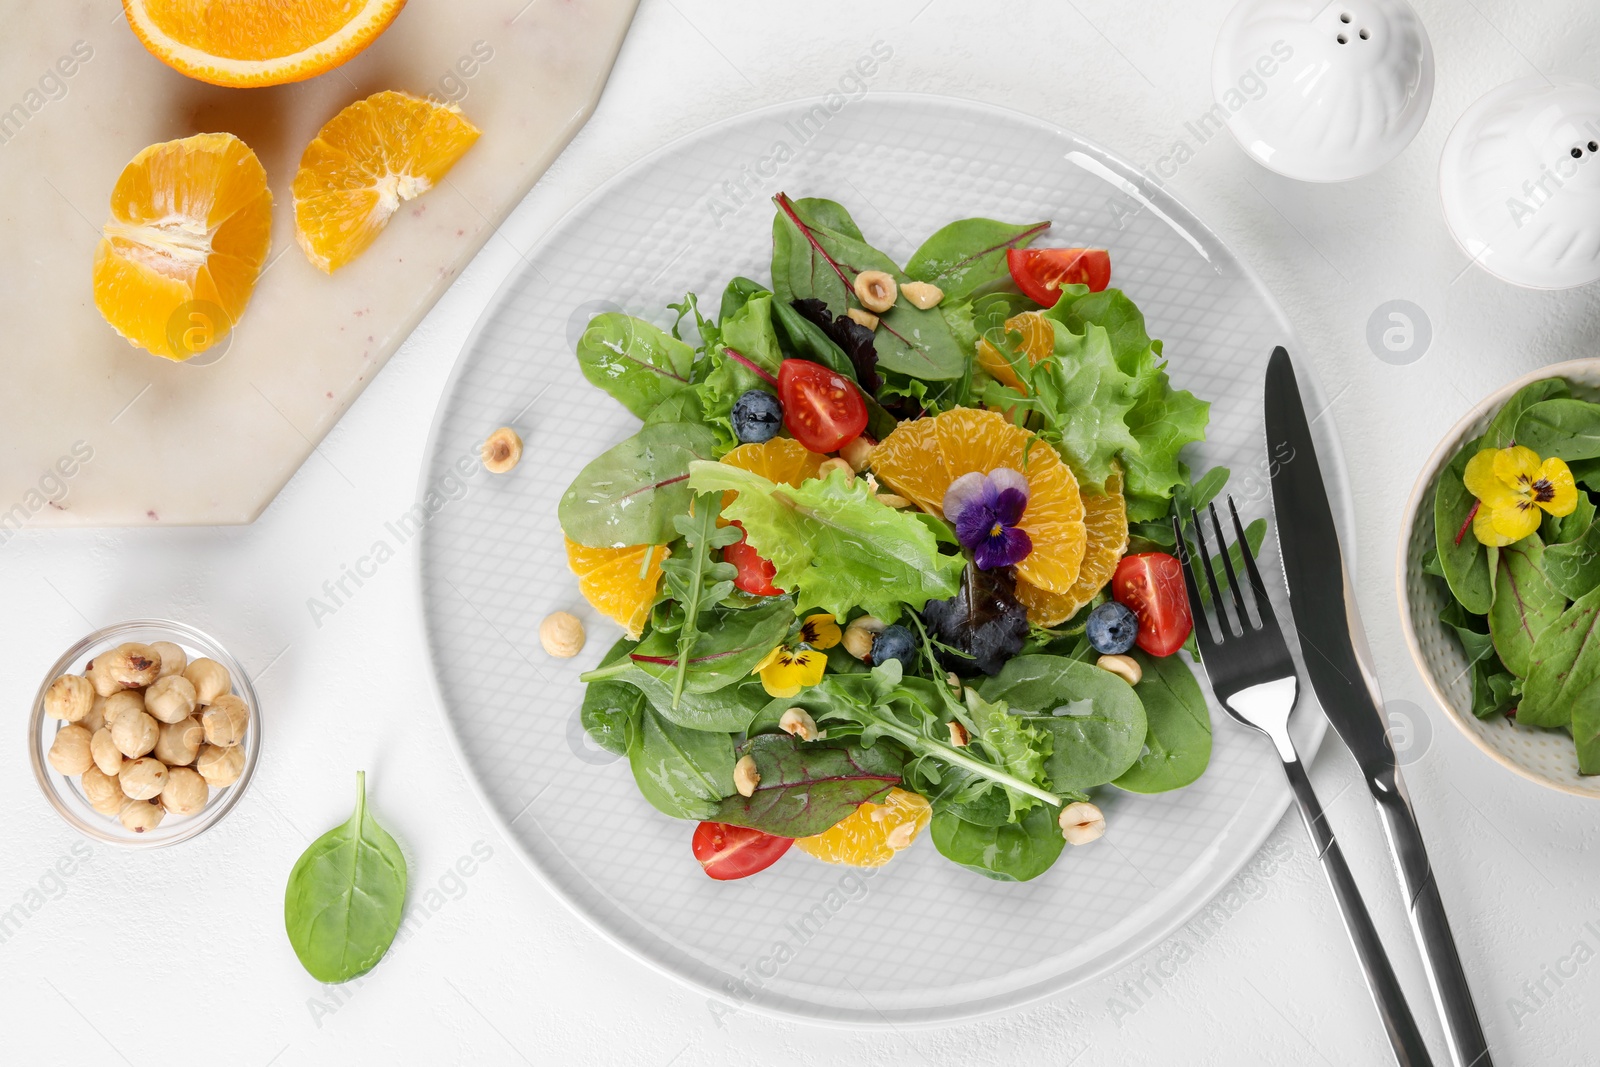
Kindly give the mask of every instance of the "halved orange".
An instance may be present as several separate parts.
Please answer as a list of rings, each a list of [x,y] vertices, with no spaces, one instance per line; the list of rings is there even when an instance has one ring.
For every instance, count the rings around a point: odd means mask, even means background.
[[[796,839],[794,846],[824,862],[862,867],[877,867],[886,864],[901,850],[909,846],[931,819],[931,803],[923,796],[895,787],[888,792],[882,803],[866,802],[834,826],[821,834]]]
[[[406,0],[123,0],[124,13],[133,32],[153,55],[182,74],[213,84],[238,87],[278,85],[319,75],[351,59],[382,33],[402,8]]]
[[[312,264],[329,273],[355,258],[377,238],[401,203],[421,195],[438,183],[481,134],[455,107],[394,91],[384,91],[345,107],[325,125],[304,151],[292,186],[297,240]]]
[[[1030,366],[1054,353],[1054,330],[1050,322],[1037,312],[1027,311],[1004,320],[1005,332],[1019,332],[1022,336],[1021,352],[1027,356]],[[977,347],[977,363],[993,377],[1004,384],[1025,393],[1025,387],[1008,360],[988,340],[980,338]]]
[[[639,638],[655,602],[662,575],[661,563],[670,555],[670,549],[661,545],[641,545],[618,548],[582,546],[566,537],[565,542],[570,569],[578,576],[580,591],[595,609],[620,624],[632,640]]]
[[[137,347],[176,361],[187,360],[215,344],[231,330],[243,313],[270,246],[271,198],[263,167],[249,147],[230,133],[209,133],[152,145],[139,152],[121,173],[112,191],[109,217],[94,256],[93,287],[96,306],[116,332]]]
[[[1009,421],[999,412],[958,407],[937,415],[902,423],[872,452],[871,464],[878,478],[926,511],[941,516],[943,496],[953,480],[970,472],[987,473],[1003,466],[1023,473],[1029,484],[1029,501],[1019,525],[1032,539],[1032,550],[1016,567],[1019,577],[1047,592],[1066,594],[1074,588],[1086,550],[1085,508],[1075,476],[1049,444]]]
[[[1027,609],[1029,620],[1040,626],[1054,627],[1068,620],[1097,595],[1113,575],[1128,546],[1128,525],[1125,501],[1122,494],[1123,478],[1120,468],[1114,468],[1106,484],[1104,495],[1082,495],[1085,511],[1086,549],[1078,578],[1071,590],[1064,594],[1047,592],[1021,578],[1016,582],[1016,597]]]

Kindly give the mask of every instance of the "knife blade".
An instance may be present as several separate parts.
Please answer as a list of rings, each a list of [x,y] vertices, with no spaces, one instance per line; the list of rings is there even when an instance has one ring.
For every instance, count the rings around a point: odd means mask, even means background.
[[[1408,916],[1420,948],[1433,999],[1441,1015],[1454,1067],[1492,1067],[1487,1045],[1388,732],[1375,677],[1366,670],[1357,651],[1365,642],[1307,415],[1291,359],[1281,345],[1273,351],[1265,378],[1265,416],[1269,469],[1280,552],[1290,596],[1290,606],[1308,677],[1328,720],[1357,761],[1377,808],[1408,906]]]

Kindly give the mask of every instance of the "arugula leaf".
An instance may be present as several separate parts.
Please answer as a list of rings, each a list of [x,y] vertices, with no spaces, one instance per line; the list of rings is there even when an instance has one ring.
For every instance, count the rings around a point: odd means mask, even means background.
[[[593,318],[576,346],[576,356],[585,378],[615,398],[637,417],[643,418],[664,399],[682,389],[689,383],[694,356],[693,348],[644,320],[618,313],[604,313]]]
[[[737,568],[722,561],[719,550],[740,540],[742,532],[732,525],[719,528],[720,498],[713,494],[703,494],[693,499],[693,513],[676,517],[675,522],[687,552],[675,553],[662,563],[663,576],[671,597],[681,607],[682,623],[678,631],[677,652],[678,664],[673,683],[672,708],[679,708],[695,647],[701,635],[697,625],[702,607],[720,602],[733,591]]]
[[[1143,750],[1135,763],[1111,783],[1134,793],[1153,794],[1181,788],[1197,780],[1206,770],[1212,750],[1212,730],[1209,712],[1202,690],[1191,668],[1176,656],[1155,657],[1136,650],[1132,654],[1144,672],[1134,691],[1144,707],[1148,727]]]
[[[1024,247],[1052,224],[1048,221],[1019,225],[983,218],[970,218],[953,222],[939,229],[921,245],[906,264],[905,272],[910,278],[935,284],[944,292],[944,301],[953,303],[965,300],[978,288],[1010,277],[1005,253],[1010,249]]]
[[[647,801],[663,813],[676,818],[698,820],[713,817],[723,797],[734,793],[733,772],[735,757],[733,742],[729,733],[684,728],[667,719],[651,706],[642,710],[640,726],[630,740],[627,757],[638,788]]]
[[[717,436],[701,423],[652,423],[586,465],[564,493],[557,512],[564,534],[581,545],[608,547],[668,543],[673,537],[672,518],[686,511],[691,493],[686,481],[691,460],[712,458]]]
[[[1024,814],[1018,822],[995,826],[984,826],[962,819],[951,809],[935,809],[930,824],[930,836],[941,855],[967,869],[997,881],[1024,882],[1039,876],[1051,867],[1064,850],[1065,841],[1057,822],[1057,811],[1047,807],[1037,807]]]
[[[856,605],[888,622],[898,617],[903,603],[919,610],[930,599],[950,598],[957,591],[964,558],[940,553],[934,536],[923,523],[874,499],[866,483],[835,471],[826,480],[812,479],[797,488],[777,485],[755,473],[721,463],[702,462],[691,465],[689,484],[696,492],[733,491],[739,495],[723,509],[726,517],[742,523],[751,546],[775,566],[774,585],[794,594],[797,614],[817,607],[843,620]]]
[[[853,812],[861,803],[879,800],[902,781],[902,759],[885,744],[867,748],[835,746],[827,743],[803,743],[790,735],[766,733],[750,738],[739,751],[754,758],[760,779],[751,798],[735,794],[724,799],[714,817],[716,821],[749,827],[778,836],[796,838],[822,833]]]

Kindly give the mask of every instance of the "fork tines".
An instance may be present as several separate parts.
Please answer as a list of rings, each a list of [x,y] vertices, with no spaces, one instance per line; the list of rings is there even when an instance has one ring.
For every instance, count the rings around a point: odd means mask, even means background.
[[[1240,557],[1250,584],[1255,615],[1252,621],[1244,589],[1239,580],[1215,505],[1208,505],[1212,529],[1233,604],[1234,615],[1230,618],[1211,557],[1201,516],[1191,509],[1190,525],[1216,616],[1215,636],[1208,620],[1197,580],[1189,543],[1185,536],[1181,520],[1174,516],[1173,525],[1198,642],[1202,651],[1253,631],[1278,630],[1276,619],[1234,503],[1230,495],[1228,505]]]

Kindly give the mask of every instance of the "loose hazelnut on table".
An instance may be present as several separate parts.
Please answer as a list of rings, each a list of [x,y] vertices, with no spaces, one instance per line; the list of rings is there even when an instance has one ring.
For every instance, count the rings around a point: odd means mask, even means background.
[[[880,314],[887,312],[894,304],[899,290],[894,278],[886,272],[874,270],[858,273],[853,286],[855,295],[866,310]]]
[[[209,788],[203,777],[193,769],[185,767],[169,769],[165,783],[159,795],[162,806],[170,813],[176,815],[191,815],[203,810],[209,798]]]
[[[122,765],[122,773],[117,776],[117,780],[122,786],[122,791],[135,800],[148,800],[152,797],[160,795],[162,787],[167,784],[167,765],[159,760],[147,756]]]
[[[244,764],[244,752],[242,748],[221,748],[210,745],[203,745],[195,761],[195,769],[211,787],[220,788],[233,785],[241,775]]]
[[[128,798],[123,794],[118,778],[114,775],[109,775],[92,766],[84,772],[80,781],[86,798],[93,809],[103,815],[116,816]]]
[[[541,623],[539,631],[540,642],[546,654],[559,658],[570,658],[577,655],[583,648],[586,638],[584,626],[580,619],[568,612],[558,611],[547,616]]]
[[[216,661],[208,658],[201,658],[190,662],[182,674],[194,686],[197,702],[202,705],[209,705],[218,697],[231,691],[231,679],[226,668]]]
[[[96,666],[110,679],[123,688],[139,688],[150,685],[159,677],[161,668],[160,653],[147,645],[136,643],[126,643],[96,658]]]
[[[188,766],[194,762],[204,741],[204,729],[199,719],[193,716],[179,722],[160,726],[158,736],[153,755],[170,768]]]
[[[495,430],[487,439],[481,447],[480,454],[484,467],[492,473],[499,474],[508,472],[518,464],[522,455],[523,443],[519,435],[510,427],[502,427]]]
[[[190,716],[197,704],[197,693],[194,684],[181,675],[168,675],[159,679],[144,691],[144,709],[161,723],[177,723]]]
[[[84,677],[73,675],[63,675],[52,682],[45,695],[44,710],[49,717],[71,723],[80,722],[90,711],[97,696],[92,684]]]
[[[158,678],[164,678],[175,675],[181,675],[187,666],[187,655],[180,646],[172,642],[160,641],[151,643],[149,647],[159,653],[161,662]]]
[[[131,759],[137,759],[152,751],[157,740],[159,727],[155,719],[142,711],[120,715],[110,727],[113,743],[122,754]]]
[[[105,775],[114,776],[119,773],[123,764],[123,755],[114,742],[110,729],[103,727],[91,736],[90,746],[91,756],[96,767]]]
[[[137,833],[143,833],[154,829],[161,823],[165,813],[159,802],[153,799],[148,800],[128,799],[124,804],[119,814],[119,821],[127,830]]]
[[[85,727],[75,724],[69,724],[58,730],[47,753],[48,763],[61,774],[76,777],[86,772],[93,764],[90,746],[91,736]]]
[[[103,699],[104,724],[112,727],[122,715],[145,711],[144,696],[143,691],[133,690],[121,690]]]
[[[217,747],[231,747],[239,745],[243,741],[249,722],[249,710],[242,698],[232,694],[223,694],[207,707],[201,717],[206,742]]]

